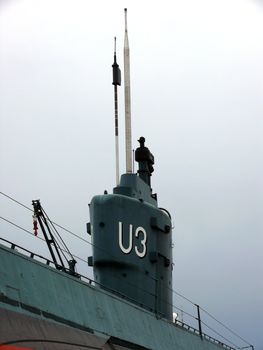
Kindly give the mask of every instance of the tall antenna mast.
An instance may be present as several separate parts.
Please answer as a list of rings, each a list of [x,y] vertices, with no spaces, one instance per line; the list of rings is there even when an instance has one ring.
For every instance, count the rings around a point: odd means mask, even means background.
[[[115,123],[115,146],[116,166],[116,184],[118,187],[119,183],[119,148],[118,127],[118,94],[117,87],[121,85],[121,72],[117,63],[116,54],[116,36],[114,39],[114,62],[112,66],[113,70],[113,77],[114,93],[114,103]]]
[[[124,9],[125,17],[125,27],[124,50],[124,74],[125,96],[125,127],[126,149],[126,173],[132,173],[132,148],[131,141],[132,137],[131,132],[131,109],[130,86],[130,67],[129,44],[128,40],[127,19],[127,8]]]

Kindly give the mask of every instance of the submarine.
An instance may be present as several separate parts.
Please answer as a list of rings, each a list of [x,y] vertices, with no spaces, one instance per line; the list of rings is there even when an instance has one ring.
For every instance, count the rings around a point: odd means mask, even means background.
[[[91,279],[76,273],[74,256],[65,262],[53,233],[54,226],[42,207],[39,200],[33,200],[33,226],[35,235],[40,228],[48,246],[51,258],[47,258],[4,239],[0,239],[0,350],[31,349],[41,350],[80,349],[123,350],[127,349],[150,350],[211,350],[222,349],[235,350],[235,348],[204,333],[198,305],[197,325],[196,329],[173,318],[173,285],[172,281],[173,263],[172,257],[173,239],[171,215],[167,209],[158,207],[158,195],[152,191],[151,180],[154,171],[155,159],[143,136],[139,137],[134,156],[138,169],[134,173],[132,162],[130,99],[129,54],[127,23],[127,11],[125,11],[125,43],[124,48],[126,151],[126,172],[119,178],[118,109],[118,97],[117,90],[121,83],[121,74],[116,58],[116,47],[114,56],[113,73],[115,119],[116,184],[112,192],[94,196],[89,203],[90,219],[85,230],[91,238],[93,253],[88,259],[88,265],[93,268],[95,278]]]

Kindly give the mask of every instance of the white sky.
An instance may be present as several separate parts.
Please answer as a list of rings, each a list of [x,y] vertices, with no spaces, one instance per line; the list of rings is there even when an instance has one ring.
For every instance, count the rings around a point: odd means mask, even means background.
[[[113,63],[113,37],[117,36],[118,61],[122,69],[123,24],[123,8],[127,6],[131,63],[133,144],[137,148],[136,140],[142,135],[146,137],[146,144],[155,156],[156,164],[152,184],[159,197],[159,204],[170,211],[174,220],[174,259],[175,265],[174,288],[205,308],[230,326],[259,349],[263,350],[262,323],[263,300],[262,263],[262,185],[263,39],[263,1],[249,0],[120,1],[16,0],[0,0],[0,129],[1,191],[30,206],[32,199],[40,198],[44,208],[52,219],[86,238],[85,223],[89,221],[88,204],[93,196],[115,186],[113,96],[111,63]],[[1,215],[30,230],[32,225],[31,214],[1,197]],[[1,236],[45,252],[43,244],[1,221]],[[74,253],[84,258],[91,254],[90,248],[69,236],[64,237]],[[124,172],[124,155],[123,88],[120,92],[121,164]],[[175,299],[175,304],[184,307],[182,301]],[[80,266],[81,272],[86,272],[86,267]]]

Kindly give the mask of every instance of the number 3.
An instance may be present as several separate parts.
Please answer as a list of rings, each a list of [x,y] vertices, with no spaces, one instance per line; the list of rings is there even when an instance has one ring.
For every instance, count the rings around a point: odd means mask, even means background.
[[[146,255],[147,249],[146,250],[147,235],[145,229],[141,227],[138,227],[135,232],[135,236],[136,238],[138,237],[140,232],[142,232],[144,237],[143,238],[140,242],[142,247],[142,251],[140,252],[135,244],[135,251],[138,257],[142,258]]]

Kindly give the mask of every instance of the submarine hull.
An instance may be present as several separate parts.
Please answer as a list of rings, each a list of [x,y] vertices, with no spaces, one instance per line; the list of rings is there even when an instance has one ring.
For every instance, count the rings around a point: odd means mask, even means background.
[[[70,340],[72,344],[76,341],[77,346],[70,345],[72,349],[109,349],[117,349],[188,350],[202,350],[231,349],[230,347],[221,345],[200,337],[196,331],[187,330],[165,319],[161,319],[151,312],[119,296],[57,270],[7,247],[0,244],[0,345],[22,347],[29,349],[66,349],[66,343]],[[36,342],[32,342],[32,337],[36,338]],[[58,344],[48,342],[53,340]]]

